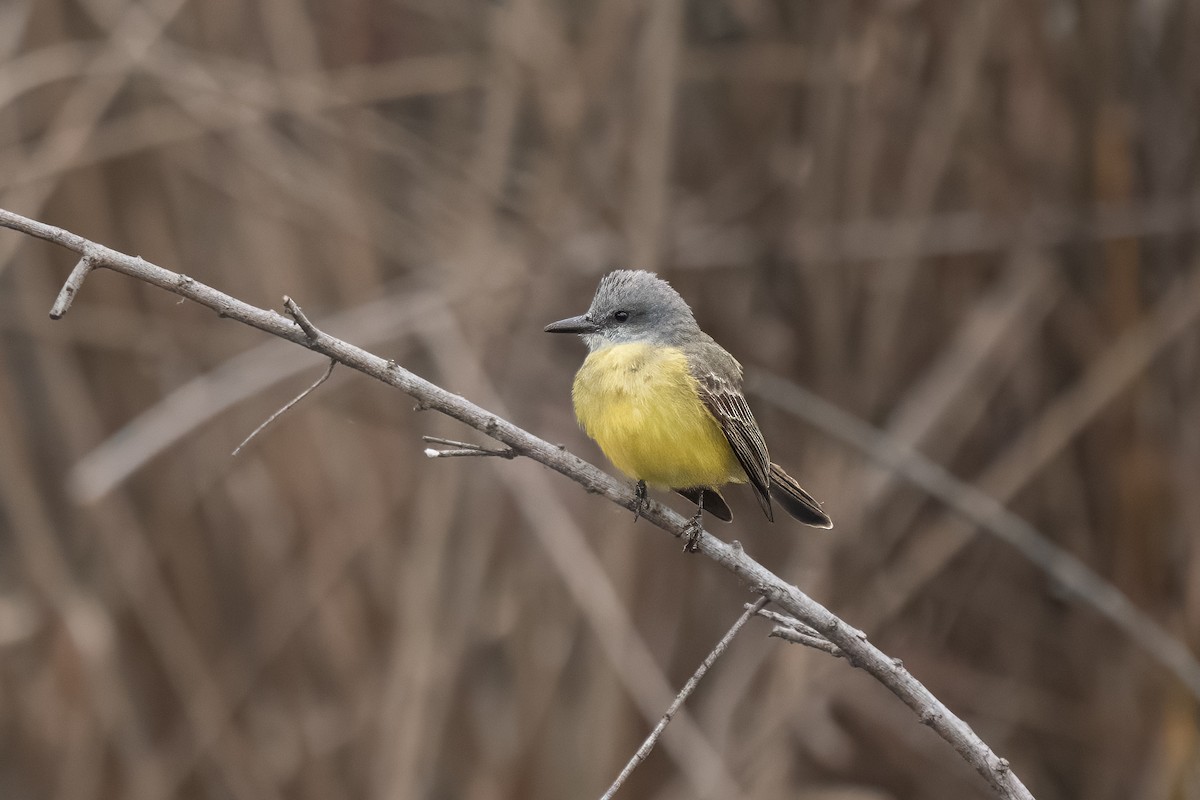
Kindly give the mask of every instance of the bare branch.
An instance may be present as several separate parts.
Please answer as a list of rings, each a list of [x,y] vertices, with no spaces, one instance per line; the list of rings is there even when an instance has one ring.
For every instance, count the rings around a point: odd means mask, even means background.
[[[396,364],[313,328],[315,339],[299,325],[272,311],[256,307],[183,275],[91,242],[70,232],[0,209],[0,225],[55,243],[77,253],[93,252],[97,267],[103,267],[159,287],[211,309],[217,313],[305,347],[392,386],[416,398],[422,407],[439,411],[487,435],[571,479],[590,491],[632,511],[640,503],[630,487],[562,448],[529,433],[493,413],[406,370]],[[872,645],[863,634],[750,557],[740,548],[700,531],[697,549],[751,586],[753,590],[815,630],[845,653],[847,658],[881,682],[945,740],[986,780],[999,798],[1033,800],[1028,791],[1004,759],[1000,758],[962,721],[899,664]],[[658,503],[641,506],[641,516],[677,538],[687,535],[689,520]]]
[[[271,415],[252,432],[232,451],[231,455],[235,456],[256,436],[276,419],[289,410],[326,381],[330,376],[337,363],[334,359],[330,359],[328,367],[321,377],[311,385]]]
[[[620,788],[638,765],[642,763],[652,750],[666,727],[682,705],[693,692],[709,669],[728,647],[732,640],[748,620],[765,606],[767,602],[766,597],[760,597],[754,604],[748,604],[744,612],[704,660],[676,697],[659,722],[623,769],[614,782],[600,799],[610,800]]]

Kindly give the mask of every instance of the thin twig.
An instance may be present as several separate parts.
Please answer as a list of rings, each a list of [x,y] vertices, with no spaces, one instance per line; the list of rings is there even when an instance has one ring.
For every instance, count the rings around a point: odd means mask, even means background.
[[[85,251],[65,282],[56,298],[49,313],[50,318],[56,320],[61,319],[70,308],[76,295],[81,288],[85,279],[95,267],[94,260],[90,253]]]
[[[815,635],[819,635],[817,632],[795,618],[767,609],[761,609],[757,611],[757,615],[769,620],[779,625],[791,628]],[[752,608],[754,604],[748,603],[743,607],[748,608]]]
[[[637,766],[642,763],[652,750],[666,727],[682,705],[694,691],[700,681],[715,662],[726,650],[733,639],[750,617],[754,615],[766,605],[767,597],[760,597],[756,602],[748,607],[704,660],[676,697],[659,722],[602,797],[601,800],[610,800],[629,777]]]
[[[761,608],[755,609],[754,604],[746,603],[745,608],[753,611],[759,616],[772,621],[776,623],[769,636],[816,649],[838,658],[846,658],[845,653],[836,645],[830,642],[817,631],[799,620],[784,614]]]
[[[510,459],[517,457],[517,453],[511,449],[499,450],[491,450],[480,447],[440,450],[433,448],[427,448],[423,451],[425,456],[432,459],[437,458],[466,457],[483,457],[492,456]]]
[[[75,462],[66,478],[71,497],[82,505],[91,505],[110,494],[137,470],[199,428],[240,403],[267,392],[287,380],[312,371],[313,362],[306,348],[292,347],[293,342],[272,337],[255,347],[234,356],[206,372],[200,373],[164,395]],[[394,342],[410,335],[416,326],[433,325],[436,310],[444,307],[428,293],[407,289],[348,308],[321,321],[323,329],[336,330],[350,340],[373,343]]]
[[[320,378],[287,403],[272,414],[255,429],[232,451],[231,455],[235,456],[257,435],[280,416],[285,413],[325,382],[330,376],[337,363],[335,359],[330,359],[328,367]]]
[[[454,418],[575,481],[589,491],[631,510],[637,501],[630,487],[557,445],[533,435],[489,411],[386,360],[338,338],[316,331],[315,341],[304,329],[273,311],[253,306],[186,276],[95,243],[73,233],[0,209],[0,225],[58,244],[77,253],[94,252],[96,264],[176,294],[230,318],[305,347],[407,393],[426,407]],[[752,587],[754,591],[814,629],[845,652],[848,659],[881,682],[956,750],[987,782],[997,796],[1011,800],[1032,800],[1032,796],[1004,759],[1000,757],[909,672],[870,643],[864,635],[797,588],[749,557],[744,550],[701,531],[698,541],[699,551]],[[678,538],[688,533],[688,519],[656,502],[642,508],[641,517]]]
[[[825,640],[817,630],[792,617],[765,609],[757,610],[757,615],[775,623],[777,627],[784,628],[802,635],[817,639]],[[745,608],[752,608],[754,604],[746,603]]]
[[[519,455],[513,448],[493,449],[471,443],[427,435],[422,437],[424,442],[449,446],[451,449],[440,450],[435,448],[425,448],[424,453],[428,458],[451,457],[483,457],[492,456],[507,459],[513,459]]]
[[[791,643],[803,645],[826,653],[837,658],[846,658],[845,654],[841,649],[824,638],[797,630],[793,628],[777,624],[768,635]]]

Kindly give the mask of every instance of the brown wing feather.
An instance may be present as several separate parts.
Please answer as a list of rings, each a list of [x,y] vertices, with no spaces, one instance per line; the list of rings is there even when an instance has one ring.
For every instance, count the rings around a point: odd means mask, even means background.
[[[769,493],[771,463],[766,443],[741,391],[741,366],[725,351],[713,342],[697,352],[689,353],[689,368],[698,385],[700,398],[719,423],[734,454],[745,473],[767,518],[773,522],[773,512]]]

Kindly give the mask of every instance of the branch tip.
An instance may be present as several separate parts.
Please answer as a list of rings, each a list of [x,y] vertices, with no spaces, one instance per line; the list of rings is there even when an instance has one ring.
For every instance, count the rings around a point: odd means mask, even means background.
[[[304,333],[310,344],[316,342],[320,336],[320,332],[307,317],[297,303],[289,296],[285,295],[283,298],[284,305],[289,314],[295,321]]]
[[[97,265],[97,260],[91,252],[84,252],[62,287],[49,312],[50,319],[57,320],[62,318],[70,308],[85,279]]]

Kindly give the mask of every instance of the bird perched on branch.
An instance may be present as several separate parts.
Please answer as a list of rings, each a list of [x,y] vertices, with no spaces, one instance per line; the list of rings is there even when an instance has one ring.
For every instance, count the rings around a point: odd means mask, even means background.
[[[635,520],[646,500],[646,486],[676,491],[697,504],[686,549],[695,551],[704,510],[726,522],[733,517],[718,488],[727,483],[750,483],[766,517],[774,522],[773,500],[800,522],[825,529],[833,526],[818,502],[770,458],[767,445],[742,392],[742,366],[699,327],[688,304],[666,281],[647,271],[619,270],[602,277],[587,313],[547,325],[545,332],[579,334],[590,352],[575,378],[572,395],[577,418],[583,428],[619,470],[638,482]]]

